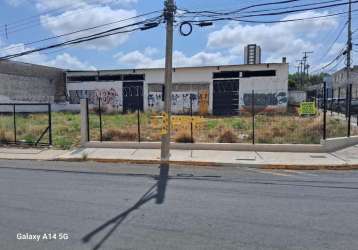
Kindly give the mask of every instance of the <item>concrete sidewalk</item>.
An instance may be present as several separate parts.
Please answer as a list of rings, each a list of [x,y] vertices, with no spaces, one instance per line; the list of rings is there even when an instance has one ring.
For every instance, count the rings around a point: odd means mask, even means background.
[[[297,153],[275,152],[259,152],[237,151],[222,151],[200,150],[171,150],[171,163],[176,164],[199,166],[220,166],[241,167],[239,166],[273,169],[358,169],[358,146],[354,146],[334,153]],[[8,148],[0,148],[0,159],[34,160],[57,161],[79,161],[88,160],[101,162],[126,163],[156,164],[160,162],[160,150],[154,149],[124,149],[82,148],[70,151],[46,149],[30,149]]]

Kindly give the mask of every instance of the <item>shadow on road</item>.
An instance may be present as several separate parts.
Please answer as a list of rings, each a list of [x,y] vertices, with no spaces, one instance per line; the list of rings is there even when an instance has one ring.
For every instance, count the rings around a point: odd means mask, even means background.
[[[83,237],[82,240],[83,243],[88,243],[95,235],[99,233],[107,227],[112,226],[106,235],[95,245],[93,249],[96,250],[100,248],[103,244],[112,234],[118,227],[127,217],[130,213],[138,209],[145,204],[151,200],[155,198],[156,200],[156,204],[163,204],[165,198],[165,194],[168,180],[169,170],[169,166],[160,166],[160,172],[159,176],[156,176],[157,183],[152,186],[134,205],[123,212],[107,221]]]

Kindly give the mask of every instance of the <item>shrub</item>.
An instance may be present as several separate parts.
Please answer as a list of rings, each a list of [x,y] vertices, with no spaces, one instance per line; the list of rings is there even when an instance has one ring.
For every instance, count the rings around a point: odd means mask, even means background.
[[[228,129],[226,129],[226,130],[222,132],[219,136],[218,141],[220,143],[236,143],[238,140],[237,136],[235,134],[232,130]]]
[[[66,149],[70,149],[75,144],[76,138],[69,138],[61,136],[57,136],[55,137],[54,138],[54,146],[58,147],[56,148]]]
[[[237,130],[241,129],[245,129],[245,124],[243,120],[242,120],[236,119],[238,120],[233,120],[232,123],[232,127],[235,129],[239,129]]]
[[[177,134],[175,138],[175,142],[180,143],[193,143],[195,142],[194,138],[191,138],[191,135],[189,133],[185,132],[181,132],[177,133]]]
[[[102,104],[100,109],[99,110],[99,106],[95,105],[97,106],[95,106],[89,111],[96,113],[98,115],[100,112],[100,110],[102,114],[105,114],[108,110],[109,109],[105,106],[103,105]]]
[[[212,129],[214,129],[218,126],[219,122],[218,120],[208,120],[207,122],[207,126],[209,130]]]
[[[107,129],[103,134],[103,140],[108,141],[135,141],[137,138],[137,131],[132,130],[130,129],[126,130],[111,128],[112,129]]]
[[[6,144],[12,140],[10,135],[3,129],[0,129],[0,143],[2,144]]]

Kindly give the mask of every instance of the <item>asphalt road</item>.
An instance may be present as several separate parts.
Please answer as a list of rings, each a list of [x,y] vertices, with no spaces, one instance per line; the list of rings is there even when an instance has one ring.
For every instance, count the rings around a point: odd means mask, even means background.
[[[28,250],[37,249],[130,249],[289,249],[358,249],[358,172],[349,171],[341,172],[266,171],[254,169],[218,169],[212,168],[196,169],[177,167],[171,169],[163,204],[156,204],[158,167],[105,165],[96,164],[97,168],[107,167],[119,170],[100,173],[70,172],[75,168],[93,168],[95,163],[83,163],[0,161],[0,249]],[[56,234],[57,239],[47,240],[17,240],[18,233],[25,234]],[[58,171],[39,170],[48,167],[62,170]],[[69,239],[58,239],[67,235]]]

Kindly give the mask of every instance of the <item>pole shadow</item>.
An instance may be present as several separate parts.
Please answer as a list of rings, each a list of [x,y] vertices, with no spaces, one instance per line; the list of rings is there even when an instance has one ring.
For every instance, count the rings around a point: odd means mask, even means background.
[[[104,243],[122,223],[133,211],[138,210],[142,206],[153,199],[156,199],[156,204],[162,204],[164,203],[167,184],[168,182],[169,166],[165,164],[160,166],[160,172],[159,176],[153,177],[158,181],[152,186],[148,190],[134,205],[123,212],[107,221],[83,237],[82,240],[83,243],[87,243],[96,235],[108,227],[112,226],[102,239],[93,247],[93,250],[99,249]]]

